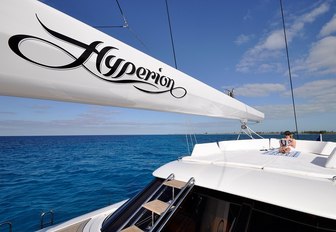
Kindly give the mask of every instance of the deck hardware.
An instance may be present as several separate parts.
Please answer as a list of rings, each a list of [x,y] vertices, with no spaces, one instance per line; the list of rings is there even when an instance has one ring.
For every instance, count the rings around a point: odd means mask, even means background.
[[[0,231],[2,231],[1,228],[6,225],[8,226],[8,231],[11,232],[12,232],[12,223],[8,221],[7,221],[0,223]]]
[[[50,210],[46,212],[42,212],[40,218],[40,229],[42,229],[47,226],[50,226],[54,224],[54,211],[52,210]],[[44,219],[46,215],[49,215],[50,221],[45,223],[44,220]]]

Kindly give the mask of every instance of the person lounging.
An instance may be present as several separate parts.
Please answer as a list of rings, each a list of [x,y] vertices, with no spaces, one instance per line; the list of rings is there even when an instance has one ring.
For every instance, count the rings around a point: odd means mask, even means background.
[[[284,153],[288,153],[295,150],[296,145],[296,141],[293,137],[293,134],[289,131],[284,132],[285,138],[282,138],[280,141],[280,145],[279,152]]]

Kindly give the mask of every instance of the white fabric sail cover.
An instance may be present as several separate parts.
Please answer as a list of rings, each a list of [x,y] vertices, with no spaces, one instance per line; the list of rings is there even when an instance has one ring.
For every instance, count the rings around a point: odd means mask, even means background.
[[[56,100],[125,107],[147,109],[243,120],[260,121],[264,118],[264,114],[252,108],[155,59],[97,30],[38,1],[28,0],[2,0],[0,4],[0,94],[3,95]]]

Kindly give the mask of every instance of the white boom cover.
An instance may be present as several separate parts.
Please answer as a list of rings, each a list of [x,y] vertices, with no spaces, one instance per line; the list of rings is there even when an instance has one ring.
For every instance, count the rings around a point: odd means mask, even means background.
[[[209,116],[254,121],[260,121],[264,118],[264,114],[254,109],[151,57],[91,27],[40,2],[32,0],[0,0],[0,94],[3,95],[77,102],[93,104],[147,109]]]

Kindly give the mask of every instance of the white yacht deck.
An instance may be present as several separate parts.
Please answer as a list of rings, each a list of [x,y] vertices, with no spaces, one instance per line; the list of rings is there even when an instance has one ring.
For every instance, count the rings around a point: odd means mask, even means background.
[[[297,146],[298,156],[294,157],[288,156],[281,154],[275,155],[272,149],[276,149],[279,140],[274,139],[263,139],[261,140],[253,140],[229,141],[196,145],[191,156],[187,156],[177,161],[172,162],[160,168],[154,172],[155,176],[163,178],[171,173],[175,174],[176,179],[182,180],[186,180],[191,177],[195,177],[195,185],[228,193],[280,206],[287,208],[317,215],[328,218],[336,219],[336,201],[332,200],[336,194],[336,168],[332,165],[335,165],[336,154],[336,143],[330,142],[316,142],[317,147],[313,145],[314,141],[305,141],[297,140]]]

